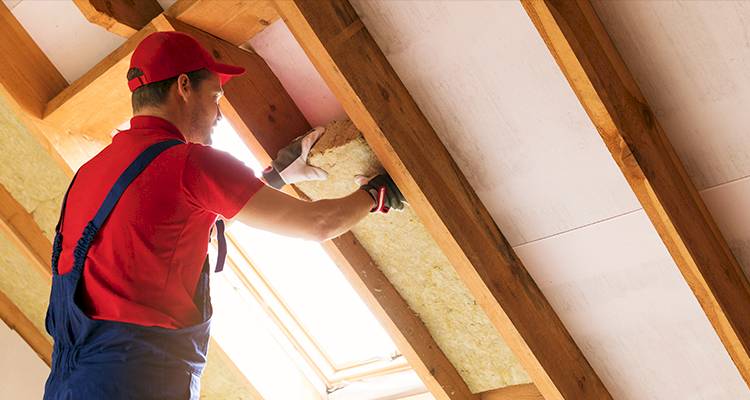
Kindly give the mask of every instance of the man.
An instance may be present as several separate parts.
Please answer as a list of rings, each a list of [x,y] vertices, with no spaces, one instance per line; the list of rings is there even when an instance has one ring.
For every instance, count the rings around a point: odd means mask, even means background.
[[[224,82],[244,72],[244,68],[218,63],[191,36],[174,32],[159,32],[146,37],[133,53],[128,78],[134,112],[130,129],[117,134],[110,145],[83,166],[76,174],[65,198],[53,248],[53,280],[46,329],[55,339],[51,372],[45,388],[45,399],[198,399],[199,382],[206,358],[211,310],[208,285],[207,241],[215,221],[221,250],[216,269],[221,270],[225,253],[222,223],[217,218],[235,218],[247,225],[281,234],[320,241],[342,234],[371,212],[402,208],[403,197],[388,176],[377,176],[348,197],[310,202],[298,200],[262,183],[245,165],[227,154],[209,147],[212,129],[221,117],[218,106]],[[265,174],[269,183],[278,187],[305,178],[323,179],[326,173],[306,165],[307,152],[322,131],[318,130],[286,147]]]

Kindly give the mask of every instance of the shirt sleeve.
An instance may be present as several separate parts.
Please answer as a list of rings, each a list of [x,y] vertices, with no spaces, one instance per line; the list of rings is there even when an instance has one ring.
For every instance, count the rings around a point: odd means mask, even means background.
[[[188,147],[185,163],[182,175],[182,187],[189,201],[197,207],[223,216],[228,219],[234,217],[246,203],[265,184],[256,177],[252,169],[228,153],[207,146],[190,143]]]

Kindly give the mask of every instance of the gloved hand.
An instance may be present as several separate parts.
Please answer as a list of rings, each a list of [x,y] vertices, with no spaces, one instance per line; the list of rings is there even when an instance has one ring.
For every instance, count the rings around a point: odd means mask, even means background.
[[[375,202],[375,206],[369,212],[379,212],[386,213],[391,209],[402,210],[406,201],[403,195],[392,179],[388,174],[381,174],[371,179],[359,188],[366,191],[372,197]]]
[[[303,181],[318,180],[325,180],[328,175],[324,170],[307,164],[309,152],[326,129],[322,127],[317,127],[304,135],[297,138],[278,152],[276,159],[272,161],[271,165],[263,171],[263,177],[267,184],[277,189],[279,189],[286,184],[291,184]]]

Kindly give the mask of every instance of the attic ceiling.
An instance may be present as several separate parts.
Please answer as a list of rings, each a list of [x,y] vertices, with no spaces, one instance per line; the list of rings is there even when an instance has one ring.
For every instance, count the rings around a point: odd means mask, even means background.
[[[750,392],[678,269],[523,8],[517,2],[454,1],[434,2],[407,1],[379,2],[353,0],[353,6],[410,93],[614,399],[750,399]],[[750,143],[745,132],[750,90],[748,26],[750,3],[695,1],[593,1],[594,8],[655,113],[734,253],[747,272],[750,268],[750,214],[744,206],[750,199]],[[125,40],[83,20],[71,2],[3,0],[69,82],[75,80]],[[310,123],[317,125],[344,118],[343,110],[303,54],[282,21],[275,22],[247,44],[264,58]]]

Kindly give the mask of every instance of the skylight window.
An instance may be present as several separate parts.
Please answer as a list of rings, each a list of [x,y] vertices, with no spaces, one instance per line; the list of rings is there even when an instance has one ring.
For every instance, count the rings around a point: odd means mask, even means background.
[[[284,377],[252,376],[252,367],[243,368],[242,357],[263,357],[263,354],[249,354],[240,339],[254,340],[241,332],[263,327],[272,332],[277,347],[283,349],[314,386],[322,389],[320,398],[339,399],[397,399],[427,391],[389,337],[319,244],[312,242],[290,238],[251,228],[240,223],[234,223],[228,228],[229,250],[229,273],[227,281],[211,285],[214,290],[241,292],[245,306],[223,294],[215,295],[217,314],[224,314],[217,310],[225,304],[234,310],[236,323],[220,317],[224,321],[217,327],[216,338],[255,385],[256,379],[278,380]],[[226,120],[221,120],[213,136],[213,147],[229,152],[259,173],[262,167]],[[262,324],[239,321],[240,318],[265,320]],[[263,310],[262,314],[246,312],[239,308]],[[297,390],[304,391],[303,384]]]

